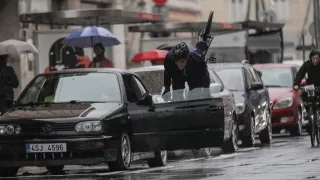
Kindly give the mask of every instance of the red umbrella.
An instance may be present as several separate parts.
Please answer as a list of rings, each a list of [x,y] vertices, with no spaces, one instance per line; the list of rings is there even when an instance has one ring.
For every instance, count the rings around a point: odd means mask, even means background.
[[[132,60],[133,62],[150,61],[155,61],[164,60],[166,55],[169,52],[165,50],[159,50],[155,49],[153,50],[147,51],[138,53],[134,56]]]

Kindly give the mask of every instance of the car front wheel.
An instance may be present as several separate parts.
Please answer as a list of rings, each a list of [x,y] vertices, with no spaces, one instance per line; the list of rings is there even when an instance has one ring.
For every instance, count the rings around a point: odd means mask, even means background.
[[[302,133],[302,117],[303,119],[302,114],[302,112],[299,108],[297,116],[296,119],[297,117],[297,122],[295,126],[291,129],[290,130],[290,135],[293,136],[300,136]]]
[[[272,138],[272,127],[270,113],[267,116],[267,127],[263,130],[262,131],[259,135],[259,138],[262,144],[271,144]]]
[[[155,151],[155,157],[153,159],[149,159],[148,158],[147,163],[150,168],[155,167],[159,167],[166,166],[167,164],[167,151],[157,151],[156,153]]]
[[[245,147],[254,147],[255,145],[255,121],[253,116],[250,117],[250,122],[249,127],[247,131],[247,133],[242,139],[242,145]]]
[[[238,134],[239,134],[237,121],[235,117],[233,115],[233,120],[231,136],[230,136],[229,140],[228,140],[223,144],[222,149],[222,153],[233,153],[237,151],[238,149]]]
[[[117,160],[114,162],[108,162],[109,169],[112,171],[120,171],[129,169],[131,162],[131,154],[132,156],[131,148],[131,144],[129,136],[126,132],[121,135],[119,147],[117,153]]]

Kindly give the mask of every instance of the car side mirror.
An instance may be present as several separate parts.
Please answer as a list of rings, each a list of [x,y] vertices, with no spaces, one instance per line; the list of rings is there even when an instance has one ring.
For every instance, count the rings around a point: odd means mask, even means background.
[[[301,85],[303,86],[307,84],[306,81],[306,79],[303,79],[300,84]]]
[[[137,105],[143,105],[148,106],[153,104],[153,100],[151,95],[147,92],[147,93],[144,94],[137,103]]]
[[[221,84],[217,83],[211,83],[210,86],[210,93],[218,93],[222,91],[223,91],[223,86]]]
[[[258,82],[255,82],[251,84],[250,89],[251,90],[258,90],[263,89],[263,84]]]

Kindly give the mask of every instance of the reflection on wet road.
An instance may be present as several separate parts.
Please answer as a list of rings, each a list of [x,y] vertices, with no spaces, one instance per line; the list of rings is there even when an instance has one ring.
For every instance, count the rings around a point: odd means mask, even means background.
[[[254,148],[247,148],[241,149],[238,153],[226,155],[219,155],[218,153],[214,156],[209,158],[177,159],[171,160],[166,167],[158,168],[150,168],[144,163],[135,163],[129,171],[115,172],[109,172],[108,167],[103,165],[88,167],[70,166],[66,168],[65,175],[58,175],[56,176],[48,175],[44,168],[27,167],[20,170],[18,177],[13,179],[71,179],[86,180],[90,179],[101,180],[109,179],[116,180],[188,180],[203,179],[207,180],[215,179],[240,180],[275,179],[279,180],[288,179],[320,179],[320,147],[311,148],[309,137],[306,135],[299,137],[292,137],[285,135],[279,135],[273,139],[272,145],[263,147],[259,144]]]

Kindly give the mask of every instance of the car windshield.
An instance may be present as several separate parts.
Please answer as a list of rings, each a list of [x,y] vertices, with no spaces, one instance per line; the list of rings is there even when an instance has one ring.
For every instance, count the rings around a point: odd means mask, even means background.
[[[20,97],[17,104],[40,103],[49,102],[54,103],[58,103],[74,101],[85,102],[121,102],[121,97],[119,85],[117,75],[113,73],[93,73],[76,73],[54,74],[38,76],[27,88]]]
[[[215,71],[222,81],[225,87],[230,90],[233,91],[243,91],[244,89],[244,83],[242,70],[239,68],[235,68],[227,69],[217,68],[219,69],[215,69]]]
[[[266,87],[292,87],[293,85],[293,79],[292,72],[290,68],[259,68],[261,69],[257,69],[262,73],[262,77],[261,78]]]

